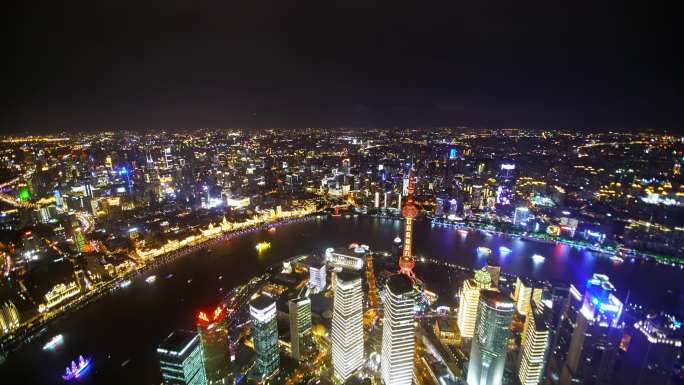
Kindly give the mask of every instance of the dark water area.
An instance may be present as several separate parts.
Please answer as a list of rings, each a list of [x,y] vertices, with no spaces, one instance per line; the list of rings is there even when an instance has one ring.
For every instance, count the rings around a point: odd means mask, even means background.
[[[322,253],[328,247],[344,246],[354,242],[368,244],[374,250],[391,250],[394,238],[402,232],[403,222],[386,219],[337,217],[279,227],[276,232],[255,232],[212,246],[210,250],[186,256],[156,270],[134,278],[131,285],[51,324],[46,333],[7,357],[7,361],[0,366],[0,384],[62,384],[61,376],[67,364],[81,354],[93,357],[93,362],[86,375],[76,382],[84,384],[159,384],[161,380],[156,359],[156,346],[172,329],[183,328],[193,329],[196,311],[217,305],[223,293],[261,273],[270,265],[299,254]],[[684,272],[678,268],[642,262],[615,264],[609,259],[563,245],[539,243],[488,234],[477,231],[463,234],[450,227],[440,227],[419,221],[414,228],[414,255],[439,259],[464,266],[481,267],[487,259],[476,255],[477,246],[488,246],[492,251],[491,257],[500,260],[503,272],[551,282],[555,284],[583,283],[595,272],[608,274],[623,298],[629,288],[631,301],[655,308],[681,312],[684,307]],[[56,351],[46,352],[40,349],[51,337],[60,333],[64,335],[64,345]],[[258,254],[254,246],[261,241],[270,241],[273,247]],[[499,256],[499,246],[506,246],[513,251],[507,256]],[[531,257],[535,253],[547,258],[541,263],[535,263]],[[144,282],[149,274],[156,274],[158,280],[151,284]]]

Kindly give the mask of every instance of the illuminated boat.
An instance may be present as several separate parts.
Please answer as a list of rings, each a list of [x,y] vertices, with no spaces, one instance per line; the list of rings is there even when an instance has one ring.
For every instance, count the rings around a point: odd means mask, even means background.
[[[149,284],[151,284],[155,282],[157,277],[155,276],[157,275],[152,275],[148,277],[144,280]]]
[[[42,350],[46,351],[51,350],[49,351],[54,350],[63,344],[63,338],[62,334],[58,334],[49,340],[42,348]]]
[[[261,252],[266,250],[270,248],[271,247],[271,243],[269,242],[259,242],[255,247],[258,252]]]
[[[464,237],[468,235],[468,231],[464,229],[459,229],[457,230],[460,235]]]
[[[125,280],[123,281],[122,281],[118,284],[119,288],[125,288],[131,285],[131,280]]]
[[[535,255],[532,255],[532,258],[535,263],[540,263],[545,261],[545,257],[541,255],[537,254],[533,254]]]
[[[276,227],[271,227],[267,230],[270,232],[274,232],[276,231]]]
[[[624,260],[623,258],[616,255],[610,257],[611,261],[616,264],[620,264],[624,262]]]
[[[512,251],[511,249],[505,246],[501,246],[500,245],[499,250],[500,255],[507,255],[511,253]]]
[[[478,256],[489,256],[491,253],[492,252],[490,248],[483,246],[481,246],[477,248],[477,252]]]
[[[76,362],[72,361],[70,366],[67,366],[65,373],[62,377],[64,380],[69,381],[79,378],[89,366],[91,362],[91,358],[84,359],[81,354],[78,359],[78,365]]]

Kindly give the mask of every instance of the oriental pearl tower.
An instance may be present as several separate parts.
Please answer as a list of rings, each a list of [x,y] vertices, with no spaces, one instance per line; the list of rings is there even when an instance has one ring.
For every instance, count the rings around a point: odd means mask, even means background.
[[[405,228],[402,254],[399,259],[399,263],[400,273],[404,274],[413,279],[415,276],[413,270],[415,262],[412,252],[412,232],[413,220],[418,216],[418,210],[414,203],[414,184],[413,175],[409,173],[409,183],[407,201],[402,210],[402,215],[405,219]]]

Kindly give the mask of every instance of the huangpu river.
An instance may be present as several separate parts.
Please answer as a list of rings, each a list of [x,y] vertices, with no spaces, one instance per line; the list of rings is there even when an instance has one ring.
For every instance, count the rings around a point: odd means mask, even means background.
[[[6,362],[0,366],[0,382],[4,384],[54,384],[62,382],[61,376],[67,364],[81,354],[93,357],[92,365],[79,384],[159,384],[161,379],[156,358],[156,346],[172,329],[183,328],[193,329],[197,309],[217,305],[223,293],[261,273],[269,266],[299,254],[323,253],[326,248],[345,246],[353,242],[369,245],[374,250],[391,250],[394,238],[402,234],[403,222],[389,219],[345,216],[280,226],[276,232],[262,231],[251,233],[214,245],[209,249],[185,256],[133,279],[131,285],[108,295],[89,305],[50,324],[47,332],[8,356]],[[504,273],[526,276],[560,285],[582,284],[595,272],[607,274],[623,298],[629,289],[630,301],[681,313],[684,308],[684,273],[680,268],[640,261],[615,264],[608,258],[561,244],[541,243],[476,231],[466,233],[425,222],[416,222],[414,230],[414,254],[469,267],[482,267],[486,261],[486,257],[478,257],[476,250],[480,245],[492,249],[491,257],[499,260]],[[43,351],[42,347],[51,337],[61,333],[65,339],[63,345],[55,351]],[[268,240],[273,247],[260,253],[255,250],[255,244]],[[499,255],[500,245],[512,249],[509,255]],[[145,277],[155,273],[158,279],[152,284],[145,282]],[[535,254],[545,256],[544,262],[536,263],[530,257]]]

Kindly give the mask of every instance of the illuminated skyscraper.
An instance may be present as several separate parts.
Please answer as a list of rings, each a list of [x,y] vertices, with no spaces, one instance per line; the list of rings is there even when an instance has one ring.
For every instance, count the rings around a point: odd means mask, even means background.
[[[549,343],[549,330],[544,317],[544,312],[543,305],[539,302],[533,301],[531,305],[531,309],[527,316],[524,343],[522,347],[522,353],[518,377],[522,385],[538,385],[542,378],[544,371]]]
[[[412,251],[413,221],[418,215],[418,210],[414,203],[414,190],[413,175],[409,174],[409,180],[408,195],[406,204],[402,210],[402,215],[405,219],[405,230],[402,254],[399,261],[400,273],[405,274],[410,277],[414,277],[413,269],[415,265],[415,262]]]
[[[361,279],[358,274],[347,272],[336,273],[336,283],[333,308],[332,331],[332,359],[335,376],[339,381],[343,382],[362,366],[364,355],[362,300],[363,297]]]
[[[411,385],[413,376],[414,344],[414,337],[415,331],[413,315],[413,311],[415,300],[413,286],[410,278],[403,274],[396,274],[388,279],[384,296],[384,316],[382,346],[382,377],[385,384],[390,385]]]
[[[326,266],[325,262],[321,262],[316,264],[311,264],[309,268],[309,286],[314,289],[315,293],[319,293],[325,290],[326,284]]]
[[[170,146],[169,148],[165,148],[164,151],[163,155],[164,155],[165,168],[168,170],[169,169],[173,166],[173,157]]]
[[[467,385],[502,385],[508,342],[512,317],[515,309],[512,301],[497,291],[489,290],[482,290],[480,296],[475,335],[472,341],[467,377]]]
[[[458,313],[458,325],[462,337],[471,339],[474,335],[480,296],[480,290],[491,288],[491,278],[486,269],[475,271],[475,277],[465,281],[460,293],[460,301]]]
[[[527,223],[530,215],[529,208],[522,206],[520,207],[516,207],[514,211],[513,224],[513,225],[518,226],[524,227]]]
[[[157,350],[163,383],[165,385],[207,385],[207,380],[203,363],[203,353],[202,346],[199,335],[191,331],[178,330],[168,335],[158,347]]]
[[[671,376],[682,347],[681,332],[682,323],[669,314],[656,314],[634,324],[634,331],[627,347],[627,352],[622,356],[620,368],[617,373],[618,379],[614,382],[622,385],[656,385],[667,384]]]
[[[292,357],[296,360],[300,360],[302,355],[305,351],[311,337],[311,302],[309,298],[298,298],[288,301],[289,313],[291,348]]]
[[[582,301],[582,306],[577,317],[577,321],[571,339],[567,357],[561,373],[560,385],[568,385],[580,383],[588,385],[594,385],[610,383],[622,333],[622,327],[619,323],[623,308],[623,304],[615,295],[615,289],[606,275],[595,274],[588,282]]]
[[[209,312],[199,312],[197,319],[197,328],[203,348],[203,360],[207,378],[207,383],[210,385],[228,383],[228,364],[229,342],[229,334],[228,327],[225,322],[225,310],[220,306]]]
[[[558,379],[568,353],[570,344],[579,313],[582,303],[582,295],[574,285],[571,284],[566,294],[564,290],[557,288],[553,288],[558,298],[555,303],[553,312],[555,317],[557,317],[555,330],[552,330],[551,347],[547,367],[551,376]],[[560,300],[561,296],[565,299]],[[558,309],[554,308],[558,305]]]
[[[490,275],[492,283],[491,284],[492,287],[497,288],[499,287],[499,281],[501,269],[501,265],[495,260],[490,258],[487,262],[486,268]]]
[[[19,313],[16,307],[12,301],[8,300],[1,304],[0,305],[0,337],[4,335],[12,332],[17,329],[20,325]]]
[[[250,302],[250,313],[252,324],[252,335],[254,347],[256,355],[256,366],[259,373],[264,377],[269,377],[277,372],[280,363],[278,337],[278,332],[276,316],[276,304],[273,298],[264,295],[260,295]]]
[[[526,278],[517,277],[514,294],[513,298],[516,304],[516,308],[519,313],[526,316],[530,311],[531,307],[531,303],[533,300],[540,304],[541,301],[543,288]]]

